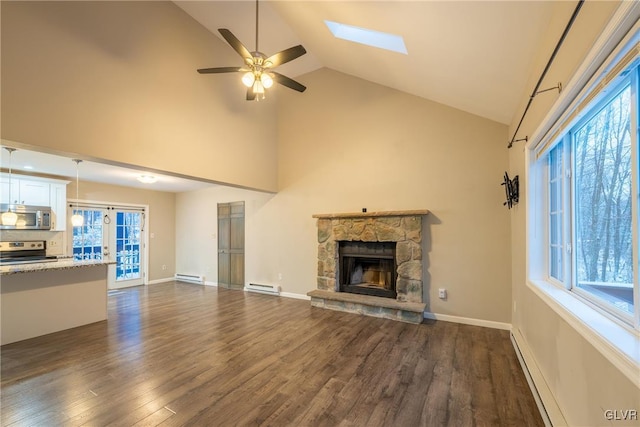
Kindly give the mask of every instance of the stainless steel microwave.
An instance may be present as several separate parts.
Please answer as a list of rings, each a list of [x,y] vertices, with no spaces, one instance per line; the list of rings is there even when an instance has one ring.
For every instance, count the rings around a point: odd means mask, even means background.
[[[5,230],[51,230],[51,208],[44,206],[15,205],[13,204],[0,204],[0,213],[7,212],[9,209],[17,215],[17,220],[15,225],[10,225],[2,223],[2,219],[0,217],[0,229]]]

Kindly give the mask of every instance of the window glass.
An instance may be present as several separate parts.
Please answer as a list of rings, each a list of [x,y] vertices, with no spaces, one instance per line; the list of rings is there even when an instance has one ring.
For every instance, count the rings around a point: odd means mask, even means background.
[[[73,227],[73,239],[72,244],[73,256],[75,260],[101,260],[103,255],[102,246],[103,248],[103,221],[102,217],[103,213],[101,210],[83,209],[73,209],[72,214],[74,215],[78,214],[83,216],[83,226]]]
[[[632,205],[632,150],[630,130],[631,104],[631,88],[628,83],[573,133],[574,161],[574,190],[575,262],[576,286],[603,301],[628,313],[633,313],[633,280]],[[550,186],[555,187],[551,179]]]

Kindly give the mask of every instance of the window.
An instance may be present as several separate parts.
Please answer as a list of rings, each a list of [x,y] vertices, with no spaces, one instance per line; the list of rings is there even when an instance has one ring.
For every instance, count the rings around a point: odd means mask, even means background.
[[[73,208],[72,214],[79,214],[84,217],[83,226],[73,227],[72,242],[72,249],[74,260],[99,260],[103,259],[103,219],[101,210],[87,209],[78,209]]]
[[[638,223],[639,198],[638,193],[638,84],[640,69],[637,59],[632,61],[621,71],[609,78],[609,83],[585,97],[590,100],[549,146],[553,147],[539,160],[548,166],[545,181],[547,196],[547,273],[549,280],[564,287],[610,314],[638,328],[638,276],[639,272]]]

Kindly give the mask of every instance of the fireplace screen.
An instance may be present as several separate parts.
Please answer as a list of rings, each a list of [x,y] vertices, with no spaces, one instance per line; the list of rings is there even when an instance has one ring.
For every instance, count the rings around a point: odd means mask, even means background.
[[[345,241],[339,243],[339,251],[340,291],[353,293],[392,298],[396,298],[396,292],[395,285],[396,281],[395,242],[363,242]]]

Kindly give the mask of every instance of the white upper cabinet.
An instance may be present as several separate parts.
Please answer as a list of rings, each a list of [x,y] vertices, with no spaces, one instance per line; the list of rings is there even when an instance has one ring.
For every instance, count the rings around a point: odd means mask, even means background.
[[[50,186],[50,196],[52,212],[51,227],[51,231],[65,231],[66,227],[67,210],[66,207],[66,188],[67,184],[51,183]]]
[[[39,206],[50,206],[50,183],[46,182],[28,180],[24,179],[20,179],[19,184],[19,196],[17,204]]]
[[[19,195],[19,182],[16,180],[12,180],[10,186],[10,182],[8,176],[0,178],[0,203],[5,204],[11,203],[15,204],[18,199]]]
[[[8,174],[0,174],[0,203],[18,204],[38,206],[50,206],[52,211],[52,231],[65,231],[66,227],[66,188],[69,181],[19,175],[14,174],[11,179],[11,183]],[[9,187],[11,185],[11,191],[9,195]]]

